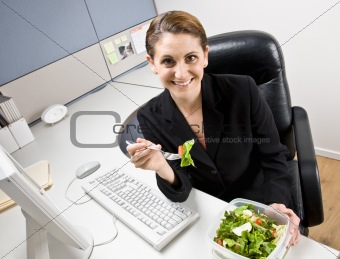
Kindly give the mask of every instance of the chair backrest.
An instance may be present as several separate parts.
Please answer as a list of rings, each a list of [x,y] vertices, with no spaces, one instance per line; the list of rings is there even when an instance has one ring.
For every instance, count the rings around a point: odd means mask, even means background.
[[[127,146],[126,141],[127,140],[136,142],[137,137],[138,138],[144,138],[142,133],[140,127],[139,123],[137,119],[137,111],[139,110],[135,110],[134,112],[130,114],[128,118],[123,122],[122,127],[118,135],[117,135],[119,146],[122,152],[128,157],[130,157],[126,149]]]
[[[261,31],[248,30],[244,31],[238,31],[221,34],[214,36],[208,38],[209,50],[208,58],[210,63],[205,70],[206,73],[221,74],[230,74],[249,75],[254,79],[264,97],[271,108],[280,136],[282,144],[286,145],[290,153],[290,159],[294,157],[295,153],[294,137],[292,126],[292,114],[290,94],[285,72],[285,67],[283,55],[280,46],[275,38],[271,35]]]

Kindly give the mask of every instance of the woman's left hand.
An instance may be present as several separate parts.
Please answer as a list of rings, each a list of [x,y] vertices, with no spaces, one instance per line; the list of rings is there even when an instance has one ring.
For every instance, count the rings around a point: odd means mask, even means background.
[[[294,211],[288,208],[283,204],[279,204],[276,203],[269,205],[273,208],[287,215],[289,218],[291,222],[290,227],[290,232],[292,236],[290,240],[289,246],[293,246],[297,243],[298,243],[300,236],[301,235],[299,229],[300,218],[294,213]]]

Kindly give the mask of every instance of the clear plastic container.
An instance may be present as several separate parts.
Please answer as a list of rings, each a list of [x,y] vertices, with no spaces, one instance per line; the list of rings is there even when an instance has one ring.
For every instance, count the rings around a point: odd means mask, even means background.
[[[231,201],[219,214],[214,221],[210,226],[208,232],[208,241],[211,245],[212,249],[213,258],[226,259],[247,259],[248,257],[243,256],[233,252],[230,250],[218,244],[213,240],[219,227],[222,219],[224,218],[224,211],[233,211],[237,207],[239,207],[245,204],[252,204],[255,211],[267,215],[269,219],[274,220],[280,225],[287,225],[284,235],[280,239],[276,247],[266,259],[273,259],[282,258],[287,250],[287,246],[289,242],[291,236],[289,230],[290,226],[290,222],[289,218],[285,215],[276,211],[271,207],[254,201],[238,198]]]

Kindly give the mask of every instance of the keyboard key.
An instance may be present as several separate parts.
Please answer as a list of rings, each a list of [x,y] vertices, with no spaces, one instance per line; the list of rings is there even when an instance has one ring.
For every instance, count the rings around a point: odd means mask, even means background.
[[[175,210],[174,214],[178,216],[184,220],[184,219],[188,217],[183,213],[177,210]]]

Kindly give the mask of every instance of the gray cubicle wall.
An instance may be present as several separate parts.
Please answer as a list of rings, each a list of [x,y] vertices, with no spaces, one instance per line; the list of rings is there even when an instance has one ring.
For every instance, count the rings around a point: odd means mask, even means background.
[[[127,0],[123,1],[111,0],[84,0],[87,6],[99,41],[101,46],[102,50],[111,78],[113,78],[129,70],[135,66],[145,61],[145,53],[139,53],[136,45],[131,36],[134,30],[139,28],[143,28],[150,23],[150,20],[156,16],[156,11],[154,3],[152,0]],[[118,49],[131,41],[134,54],[125,59],[113,64],[110,63],[104,45],[109,42],[112,42],[117,53],[119,52]],[[121,37],[125,38],[124,42],[116,43]]]
[[[123,31],[136,25],[146,21],[154,17],[156,13],[155,7],[153,1],[137,0],[111,1],[113,0],[85,0],[89,10],[99,41],[101,41],[113,35]]]
[[[57,103],[65,104],[99,86],[108,82],[112,78],[132,68],[145,60],[145,55],[134,55],[123,61],[111,65],[109,61],[102,44],[117,35],[124,34],[128,35],[133,28],[142,24],[154,17],[157,13],[152,0],[48,0],[1,0],[0,5],[0,90],[4,95],[12,96],[23,116],[29,123],[39,118],[43,110],[50,105]]]
[[[0,4],[0,40],[1,44],[0,51],[0,86],[49,64],[92,45],[98,42],[87,8],[82,0],[28,0],[3,0]]]

